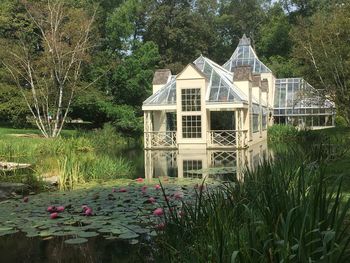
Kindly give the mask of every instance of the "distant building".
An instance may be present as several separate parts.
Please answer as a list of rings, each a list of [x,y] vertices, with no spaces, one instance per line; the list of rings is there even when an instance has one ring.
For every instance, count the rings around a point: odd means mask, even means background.
[[[250,40],[244,35],[232,56],[222,67],[204,56],[200,56],[192,63],[186,66],[182,72],[175,76],[168,69],[156,70],[153,81],[153,94],[143,103],[144,119],[145,149],[160,149],[164,148],[187,149],[244,148],[266,139],[267,133],[267,127],[275,123],[288,123],[300,126],[314,128],[333,126],[334,122],[334,104],[330,101],[323,98],[314,88],[301,78],[281,79],[276,79],[271,70],[260,61],[251,45]]]

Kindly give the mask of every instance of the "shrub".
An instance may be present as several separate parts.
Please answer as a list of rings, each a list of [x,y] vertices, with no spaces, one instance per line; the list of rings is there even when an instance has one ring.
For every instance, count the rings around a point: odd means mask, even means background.
[[[99,150],[104,152],[114,150],[116,146],[120,146],[126,143],[125,139],[119,134],[117,133],[115,128],[109,123],[106,123],[103,127],[103,129],[98,129],[93,132],[87,133],[86,136],[91,140],[93,144],[95,149]]]
[[[345,118],[339,115],[337,115],[335,119],[335,125],[339,127],[348,127],[348,123],[346,122]]]

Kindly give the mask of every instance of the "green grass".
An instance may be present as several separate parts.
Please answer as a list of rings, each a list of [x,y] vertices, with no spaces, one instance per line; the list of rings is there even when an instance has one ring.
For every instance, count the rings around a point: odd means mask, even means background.
[[[20,129],[12,128],[8,128],[0,127],[0,136],[6,136],[14,134],[32,134],[41,135],[40,131],[37,129],[23,129],[25,128]],[[60,136],[67,137],[76,135],[80,132],[76,130],[63,130]]]

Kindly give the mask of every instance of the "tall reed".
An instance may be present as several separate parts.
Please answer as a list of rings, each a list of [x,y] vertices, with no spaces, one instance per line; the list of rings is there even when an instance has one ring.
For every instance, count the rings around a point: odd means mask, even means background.
[[[181,218],[175,211],[168,217],[165,230],[161,232],[158,240],[160,260],[166,262],[348,262],[350,255],[349,246],[350,238],[347,219],[350,203],[341,191],[342,185],[341,177],[330,186],[323,167],[307,163],[293,164],[293,160],[282,159],[262,162],[258,169],[246,172],[243,181],[234,183],[224,184],[214,190],[198,191],[195,202],[183,204]]]

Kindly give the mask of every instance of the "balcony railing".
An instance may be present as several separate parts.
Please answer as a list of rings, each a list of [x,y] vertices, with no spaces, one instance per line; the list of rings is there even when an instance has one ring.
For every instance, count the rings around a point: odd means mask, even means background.
[[[145,132],[145,148],[175,148],[177,147],[176,142],[176,131],[167,131],[165,132]]]
[[[247,130],[214,130],[208,131],[207,138],[207,147],[212,148],[221,148],[228,147],[239,148],[243,148],[247,146]],[[151,132],[144,132],[145,148],[148,149],[177,148],[176,131],[172,131],[158,132],[155,131]]]
[[[208,137],[207,135],[208,143],[207,141],[208,147],[233,147],[242,148],[247,146],[247,131],[245,130],[237,131],[239,130],[211,130],[213,131],[208,131]]]

